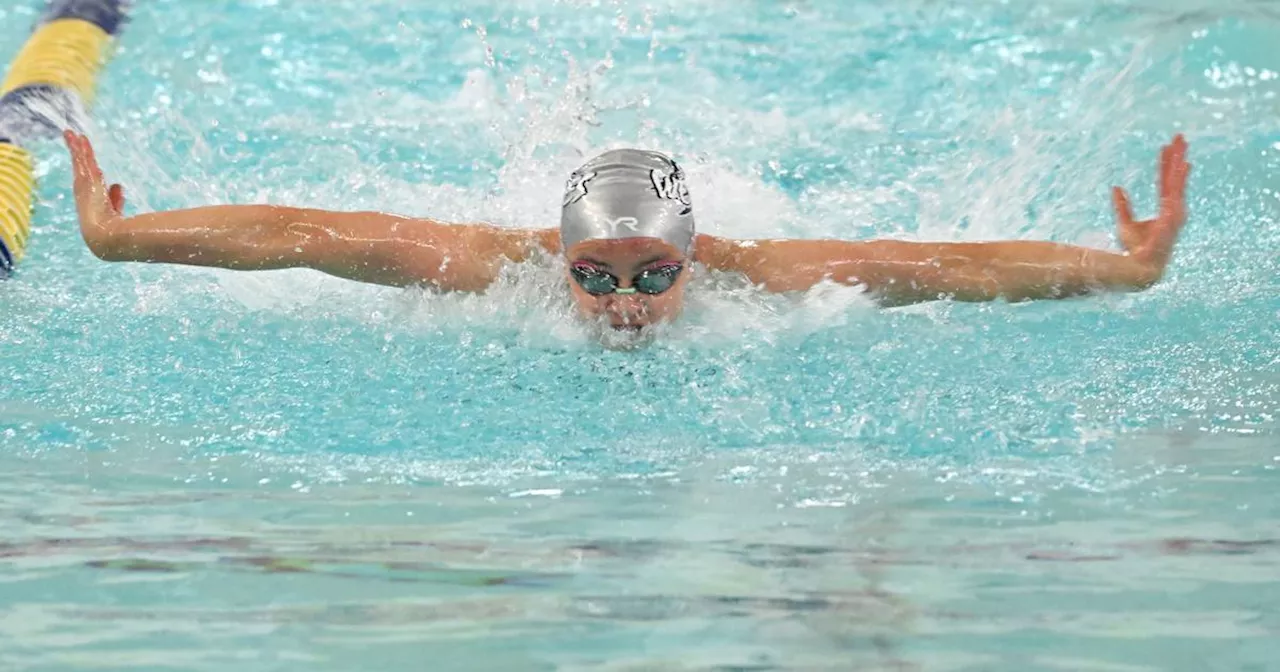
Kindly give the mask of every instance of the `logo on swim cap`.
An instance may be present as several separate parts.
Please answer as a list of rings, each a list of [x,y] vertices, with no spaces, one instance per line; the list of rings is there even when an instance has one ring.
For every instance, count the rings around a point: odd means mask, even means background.
[[[619,149],[606,152],[592,159],[570,174],[563,198],[560,233],[562,248],[567,250],[581,241],[633,238],[655,238],[666,242],[687,254],[691,252],[695,234],[691,198],[683,170],[670,157],[651,150]]]
[[[598,175],[595,171],[589,172],[576,171],[571,174],[566,186],[563,203],[563,208],[577,202],[586,196],[588,192],[587,183]]]
[[[656,169],[650,170],[650,177],[655,191],[659,198],[676,201],[685,206],[680,213],[681,217],[690,214],[692,210],[690,194],[684,179],[684,174],[682,170],[675,162],[671,160],[672,172],[664,173]]]

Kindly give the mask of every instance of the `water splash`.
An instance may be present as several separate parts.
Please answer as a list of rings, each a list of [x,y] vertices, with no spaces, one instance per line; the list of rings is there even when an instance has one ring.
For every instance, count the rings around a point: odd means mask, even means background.
[[[248,33],[217,19],[200,32],[186,26],[185,7],[139,8],[138,22],[181,27],[126,45],[119,86],[106,85],[94,134],[109,176],[125,183],[133,206],[142,210],[223,202],[274,202],[349,210],[372,209],[507,226],[554,226],[563,177],[587,155],[624,144],[657,147],[687,160],[702,231],[740,237],[1042,238],[1105,245],[1112,229],[1105,188],[1114,181],[1132,186],[1140,208],[1148,204],[1155,148],[1180,124],[1201,134],[1192,144],[1208,155],[1186,251],[1169,282],[1148,295],[1016,308],[937,305],[890,311],[874,310],[856,289],[825,285],[801,296],[768,296],[734,278],[699,271],[686,317],[633,362],[590,382],[607,386],[651,367],[719,371],[697,394],[679,392],[680,378],[643,393],[689,400],[691,424],[669,435],[726,432],[711,443],[885,442],[905,451],[993,443],[999,450],[1032,451],[1043,442],[1085,450],[1115,440],[1117,428],[1169,423],[1197,404],[1175,381],[1187,370],[1229,363],[1245,371],[1269,359],[1254,321],[1215,301],[1219,277],[1244,301],[1262,296],[1276,241],[1265,226],[1252,234],[1217,224],[1266,212],[1275,199],[1229,201],[1233,185],[1260,179],[1275,156],[1218,177],[1212,170],[1257,143],[1241,139],[1260,127],[1270,79],[1258,71],[1164,67],[1202,58],[1199,43],[1236,28],[1193,21],[1147,34],[1104,10],[1075,15],[1056,5],[1021,9],[991,2],[961,11],[931,6],[872,8],[819,3],[724,14],[719,3],[573,5],[559,10],[532,2],[457,13],[376,5],[398,21],[391,29],[351,4],[289,16],[297,31]],[[206,338],[210,353],[237,341],[235,360],[287,362],[280,389],[322,388],[330,349],[353,371],[398,389],[390,362],[454,378],[450,365],[415,361],[478,348],[527,368],[572,378],[574,358],[615,365],[572,315],[556,259],[512,269],[483,297],[363,287],[306,271],[241,274],[195,269],[106,266],[91,260],[74,235],[60,190],[50,185],[40,264],[10,286],[16,310],[42,325],[92,292],[98,302],[80,317],[62,317],[70,330],[92,334],[120,314],[129,320],[30,364],[37,372],[77,366],[106,340],[129,355],[134,376],[204,360],[175,350],[155,364],[148,352],[169,352],[168,339]],[[1214,348],[1183,334],[1173,316],[1191,311],[1237,336],[1240,344]],[[1209,392],[1265,406],[1267,383],[1227,376]],[[194,396],[266,395],[236,378],[211,374],[221,388]],[[457,377],[458,384],[488,390],[485,375],[534,386],[516,370]],[[149,415],[144,402],[127,402],[141,418],[194,420],[177,402]],[[16,323],[0,332],[7,344],[48,339],[38,328]],[[270,334],[287,334],[305,344],[285,358],[269,345]],[[1185,53],[1170,54],[1172,34],[1206,30]],[[1221,270],[1222,249],[1241,246],[1248,261]],[[59,156],[41,167],[57,180],[66,161]],[[662,424],[639,416],[623,419],[633,430]],[[250,411],[265,428],[292,424]],[[284,16],[269,2],[250,8],[264,16]],[[1194,352],[1185,363],[1147,353]],[[1152,389],[1149,399],[1129,394],[1138,380]],[[126,331],[157,335],[122,345]],[[703,18],[721,17],[714,39]],[[1196,95],[1172,95],[1191,80]],[[620,418],[596,413],[600,427]],[[1254,412],[1242,425],[1267,422]]]

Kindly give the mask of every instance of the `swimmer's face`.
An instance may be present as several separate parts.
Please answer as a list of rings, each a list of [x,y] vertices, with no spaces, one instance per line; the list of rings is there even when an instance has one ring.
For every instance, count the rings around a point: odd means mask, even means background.
[[[690,260],[674,246],[654,237],[582,241],[568,250],[568,280],[576,304],[582,316],[588,319],[606,321],[614,330],[637,331],[646,326],[677,318],[682,308],[685,288],[691,275]],[[609,288],[614,280],[622,292],[594,293]],[[659,293],[645,293],[665,287],[670,286]]]

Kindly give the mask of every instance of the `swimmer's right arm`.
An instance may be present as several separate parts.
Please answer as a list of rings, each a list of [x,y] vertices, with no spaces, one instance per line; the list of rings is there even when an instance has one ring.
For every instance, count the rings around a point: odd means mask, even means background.
[[[483,225],[458,225],[372,212],[341,212],[267,205],[226,205],[123,216],[124,195],[120,185],[107,186],[87,138],[68,131],[64,137],[71,153],[75,196],[83,236],[91,251],[102,260],[183,264],[242,270],[262,270],[305,267],[352,280],[391,286],[427,285],[450,291],[481,291],[494,281],[504,261],[522,261],[540,248],[551,249],[558,243],[554,231],[517,230]]]

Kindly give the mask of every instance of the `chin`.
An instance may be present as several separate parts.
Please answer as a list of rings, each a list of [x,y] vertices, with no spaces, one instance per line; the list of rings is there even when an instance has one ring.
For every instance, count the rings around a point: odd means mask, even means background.
[[[639,349],[648,346],[655,340],[656,330],[650,325],[612,325],[604,322],[595,330],[597,339],[603,347],[612,350],[626,351]]]

